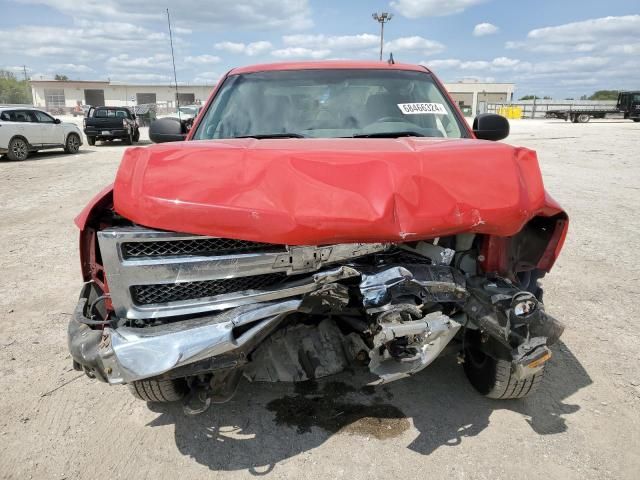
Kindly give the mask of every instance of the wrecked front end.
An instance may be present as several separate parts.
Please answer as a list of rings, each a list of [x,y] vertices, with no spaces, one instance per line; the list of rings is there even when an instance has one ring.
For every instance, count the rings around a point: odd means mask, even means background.
[[[359,365],[374,375],[373,383],[383,383],[413,375],[428,366],[450,345],[456,349],[475,388],[490,396],[512,399],[517,391],[496,391],[497,377],[487,383],[486,362],[508,368],[510,380],[529,389],[551,355],[549,348],[560,336],[564,327],[544,310],[538,281],[555,256],[566,231],[566,215],[536,216],[516,235],[508,238],[466,232],[418,241],[394,243],[344,243],[314,246],[293,246],[168,232],[138,226],[114,213],[107,197],[82,231],[81,244],[86,281],[69,328],[69,346],[76,368],[109,384],[142,384],[151,389],[171,381],[181,386],[181,393],[197,390],[219,402],[230,399],[241,376],[253,381],[301,381],[325,377]],[[146,400],[165,397],[142,395]]]

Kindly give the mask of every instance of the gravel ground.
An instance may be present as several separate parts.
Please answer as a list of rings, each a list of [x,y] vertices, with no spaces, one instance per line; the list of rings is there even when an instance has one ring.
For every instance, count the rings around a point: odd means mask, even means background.
[[[66,325],[80,288],[76,229],[71,221],[89,199],[114,177],[124,145],[85,147],[74,157],[55,151],[37,154],[23,163],[0,162],[1,259],[0,268],[0,479],[158,478],[241,478],[266,474],[275,478],[491,478],[636,479],[640,470],[640,344],[639,340],[640,218],[635,210],[640,205],[639,126],[630,122],[603,121],[577,125],[560,121],[513,121],[510,143],[537,149],[548,191],[568,210],[572,222],[568,239],[558,264],[544,282],[547,310],[568,325],[561,342],[556,347],[542,389],[535,397],[521,401],[490,401],[474,393],[453,357],[444,357],[415,377],[369,392],[354,391],[337,382],[321,384],[318,392],[304,392],[287,385],[241,385],[235,400],[194,418],[184,417],[179,406],[149,408],[126,390],[93,381],[72,370],[66,344]]]

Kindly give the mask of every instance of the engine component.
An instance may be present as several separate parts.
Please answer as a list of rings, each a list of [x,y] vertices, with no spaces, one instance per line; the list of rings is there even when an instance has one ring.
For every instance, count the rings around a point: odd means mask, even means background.
[[[418,307],[407,305],[402,305],[397,308],[386,311],[378,315],[379,331],[373,338],[375,348],[370,351],[371,362],[369,366],[371,372],[379,376],[380,380],[372,383],[387,383],[417,373],[433,362],[455,335],[462,325],[441,312],[430,313],[421,318],[410,320],[422,315]]]
[[[290,326],[275,332],[256,349],[245,372],[245,377],[251,381],[274,382],[278,381],[289,382],[317,379],[341,372],[354,362],[359,352],[368,350],[360,336],[354,333],[344,335],[333,320],[327,318],[316,324],[307,324],[301,323]]]

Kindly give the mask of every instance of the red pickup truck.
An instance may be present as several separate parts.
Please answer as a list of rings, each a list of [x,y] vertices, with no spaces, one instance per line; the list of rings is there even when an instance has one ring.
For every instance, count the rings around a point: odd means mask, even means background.
[[[69,330],[69,345],[75,368],[110,384],[128,384],[135,396],[153,402],[184,400],[194,411],[230,398],[242,376],[251,381],[302,381],[324,377],[349,368],[382,383],[413,375],[429,365],[447,346],[456,348],[468,380],[483,395],[500,399],[525,397],[536,389],[563,325],[545,312],[538,280],[551,269],[563,245],[568,225],[567,215],[545,190],[535,152],[494,141],[507,137],[510,126],[505,118],[489,114],[477,116],[471,129],[437,78],[427,68],[417,65],[336,61],[259,65],[231,70],[222,80],[189,130],[173,119],[157,120],[150,128],[150,137],[161,144],[127,149],[113,184],[100,193],[77,218],[84,285]]]

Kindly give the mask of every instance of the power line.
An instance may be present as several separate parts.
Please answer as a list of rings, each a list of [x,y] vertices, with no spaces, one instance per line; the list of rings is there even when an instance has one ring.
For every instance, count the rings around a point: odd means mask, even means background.
[[[390,21],[393,17],[392,13],[383,12],[379,14],[377,13],[372,13],[372,18],[376,21],[380,23],[381,28],[380,37],[380,61],[382,61],[383,53],[384,31],[384,25]]]

